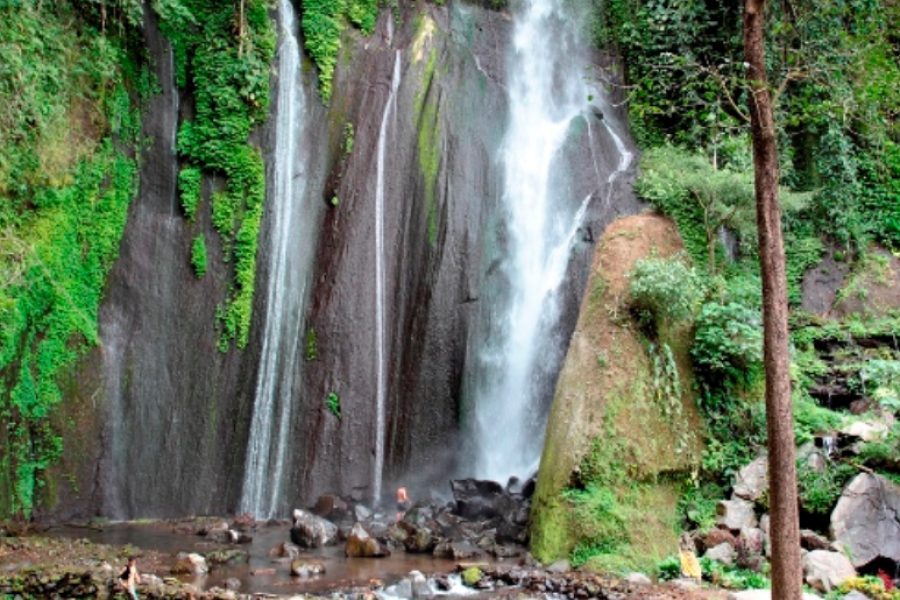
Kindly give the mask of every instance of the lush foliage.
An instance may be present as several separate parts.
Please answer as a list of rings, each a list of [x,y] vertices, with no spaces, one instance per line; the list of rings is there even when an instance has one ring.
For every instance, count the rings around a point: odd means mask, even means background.
[[[29,515],[36,504],[45,469],[56,461],[62,450],[61,439],[49,420],[62,395],[56,381],[59,374],[98,339],[97,314],[107,274],[116,257],[129,203],[136,190],[136,164],[121,148],[137,142],[138,123],[129,94],[123,86],[126,74],[133,83],[141,81],[141,73],[119,42],[89,29],[68,2],[48,3],[25,1],[0,5],[0,134],[0,419],[5,424],[0,433],[0,514]]]
[[[633,270],[628,275],[629,280],[630,306],[640,325],[654,334],[658,333],[662,327],[673,325],[692,317],[698,306],[704,290],[700,278],[694,270],[679,259],[665,259],[652,257],[637,261]]]
[[[710,302],[705,304],[696,319],[696,333],[691,353],[695,363],[707,384],[712,384],[715,379],[726,378],[736,383],[742,382],[748,377],[758,373],[762,365],[762,318],[759,310],[740,302]]]
[[[207,253],[205,241],[205,238],[202,233],[196,236],[193,242],[191,260],[195,273],[198,278],[202,278],[205,274],[207,270]]]
[[[840,497],[844,486],[851,477],[857,473],[858,469],[848,464],[828,462],[821,468],[812,466],[808,461],[801,459],[797,461],[797,472],[798,492],[800,503],[803,509],[813,514],[829,515]]]
[[[212,222],[223,239],[225,258],[233,263],[234,280],[224,304],[219,308],[220,348],[225,350],[233,339],[241,349],[248,341],[256,272],[256,253],[265,195],[265,171],[260,149],[247,141],[252,129],[266,118],[269,104],[269,66],[274,55],[275,38],[266,0],[242,0],[238,5],[207,2],[203,0],[182,0],[179,11],[165,13],[161,26],[172,40],[175,51],[178,84],[194,90],[195,118],[183,123],[178,134],[178,152],[185,162],[178,182],[186,218],[194,221],[201,202],[201,174],[224,176],[225,186],[211,195]]]
[[[898,241],[898,143],[900,139],[900,66],[897,59],[900,46],[891,28],[900,16],[896,3],[873,0],[802,0],[798,2],[769,4],[767,48],[770,81],[775,89],[783,181],[792,189],[814,191],[803,217],[832,238],[862,248],[866,240],[874,238],[895,246]],[[616,46],[625,58],[625,86],[633,128],[641,145],[648,149],[671,144],[705,155],[715,168],[728,167],[748,174],[744,151],[748,125],[741,37],[741,11],[734,7],[707,1],[597,0],[596,34],[599,44]]]
[[[335,66],[341,45],[340,35],[349,23],[359,28],[364,35],[369,35],[374,27],[378,12],[378,0],[303,0],[302,29],[305,48],[318,66],[321,97],[326,102],[330,99]]]

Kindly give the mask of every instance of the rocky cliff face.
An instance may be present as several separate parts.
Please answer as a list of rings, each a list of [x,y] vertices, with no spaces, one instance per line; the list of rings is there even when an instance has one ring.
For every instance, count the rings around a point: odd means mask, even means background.
[[[288,393],[293,404],[282,508],[307,505],[325,491],[371,497],[379,486],[373,476],[377,460],[383,460],[385,491],[400,482],[416,487],[446,480],[454,470],[461,394],[474,323],[495,253],[490,244],[504,243],[498,204],[502,183],[495,164],[506,121],[505,69],[511,25],[511,15],[451,1],[444,7],[425,5],[404,7],[399,20],[385,11],[371,37],[345,33],[329,106],[317,99],[314,71],[303,69],[308,118],[300,144],[307,150],[303,204],[304,238],[291,241],[298,251],[311,252],[313,263],[297,276],[307,287],[306,311],[293,364],[295,385]],[[171,138],[178,111],[190,111],[190,95],[172,86],[168,44],[150,24],[145,37],[163,92],[148,105],[144,128],[151,140],[143,165],[141,194],[132,207],[121,250],[101,312],[101,348],[85,360],[70,387],[74,405],[93,415],[97,436],[64,463],[62,471],[76,474],[71,483],[62,482],[57,515],[99,513],[116,518],[228,513],[238,509],[262,340],[269,237],[274,223],[270,200],[262,225],[253,326],[246,350],[218,351],[214,316],[231,280],[207,214],[199,217],[206,234],[211,272],[197,280],[190,265],[191,236],[175,200],[176,158]],[[625,192],[628,177],[603,188],[619,157],[615,143],[594,132],[572,131],[564,168],[576,197],[597,194],[571,265],[562,328],[570,332],[587,273],[592,240],[617,214],[636,212],[638,206]],[[378,408],[378,310],[383,311],[385,402]],[[271,126],[258,137],[270,160],[274,137]],[[380,254],[384,295],[378,300],[375,257]],[[326,404],[332,392],[340,399],[340,419]],[[383,218],[383,244],[379,253],[376,223]],[[375,456],[380,434],[384,436],[383,457]],[[209,194],[218,183],[206,180],[203,193]],[[348,124],[352,126],[352,150],[347,153]],[[379,137],[386,144],[379,162]],[[385,210],[377,214],[379,196]]]
[[[607,228],[595,251],[592,271],[553,400],[532,510],[532,551],[539,560],[551,561],[568,556],[580,536],[572,533],[573,505],[561,497],[562,490],[583,488],[605,468],[610,470],[600,484],[609,489],[622,507],[614,512],[628,517],[617,525],[629,547],[614,550],[620,555],[649,563],[677,550],[674,524],[677,490],[657,478],[661,474],[688,470],[698,460],[702,422],[693,397],[687,335],[677,329],[661,332],[656,345],[669,344],[678,374],[678,386],[666,390],[661,403],[655,388],[666,383],[654,366],[654,356],[628,314],[628,275],[638,260],[652,256],[668,257],[684,249],[675,225],[661,216],[643,215],[620,219]]]

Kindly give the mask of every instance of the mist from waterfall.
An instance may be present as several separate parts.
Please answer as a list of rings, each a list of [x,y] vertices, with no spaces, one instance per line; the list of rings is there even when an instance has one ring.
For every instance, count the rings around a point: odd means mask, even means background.
[[[385,158],[389,120],[395,104],[396,93],[399,87],[401,78],[401,52],[396,50],[390,91],[382,116],[377,147],[376,220],[375,250],[376,272],[376,374],[377,379],[375,460],[373,474],[373,497],[377,502],[381,495],[384,466],[386,427],[387,366],[386,361],[385,335],[384,244]]]
[[[278,516],[286,509],[282,506],[282,489],[289,444],[288,434],[291,417],[291,405],[301,333],[305,283],[299,273],[296,254],[292,250],[300,233],[300,202],[304,196],[304,173],[299,173],[298,146],[306,114],[304,95],[300,83],[300,54],[293,6],[289,0],[280,0],[281,41],[278,50],[279,73],[276,93],[277,113],[271,197],[269,201],[273,211],[268,284],[266,291],[264,336],[248,446],[240,511],[262,519]]]
[[[501,255],[498,262],[505,291],[480,299],[488,305],[482,308],[483,341],[477,355],[467,399],[471,460],[475,477],[504,481],[511,476],[529,476],[536,471],[542,447],[546,407],[539,402],[546,386],[548,354],[556,351],[552,333],[559,319],[559,296],[578,231],[593,195],[575,200],[559,175],[565,172],[561,154],[576,119],[585,119],[596,90],[586,80],[588,61],[582,58],[586,41],[578,39],[584,16],[570,13],[577,3],[563,0],[525,0],[518,4],[509,72],[509,123],[500,158],[503,171],[502,214],[498,237]]]

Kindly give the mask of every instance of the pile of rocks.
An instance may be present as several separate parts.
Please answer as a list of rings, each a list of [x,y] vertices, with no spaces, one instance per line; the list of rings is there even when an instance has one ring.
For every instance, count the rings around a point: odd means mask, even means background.
[[[854,477],[845,488],[831,515],[829,537],[807,529],[801,531],[802,558],[806,584],[821,592],[827,592],[876,561],[900,563],[900,487],[881,476],[864,470]],[[768,514],[764,514],[764,503],[768,493],[768,458],[763,453],[737,474],[731,498],[720,502],[717,507],[717,527],[711,531],[696,535],[687,543],[699,554],[724,564],[761,571],[771,554]],[[812,468],[824,468],[829,458],[827,449],[809,445],[798,450],[799,458]]]
[[[313,548],[344,543],[346,556],[372,558],[385,557],[398,550],[457,560],[470,560],[488,556],[507,558],[525,555],[528,517],[534,486],[534,478],[523,483],[513,477],[505,487],[496,482],[470,479],[451,481],[454,501],[443,505],[435,502],[419,502],[397,518],[397,514],[375,511],[364,505],[331,495],[321,497],[311,510],[295,509],[290,533],[291,543],[280,546],[275,552],[279,556],[298,556],[301,548]]]

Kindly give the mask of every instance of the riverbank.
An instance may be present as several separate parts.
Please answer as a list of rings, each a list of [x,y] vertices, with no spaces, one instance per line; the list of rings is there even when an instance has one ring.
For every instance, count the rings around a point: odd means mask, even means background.
[[[333,581],[329,587],[315,586],[306,591],[302,589],[306,584],[296,577],[286,577],[283,593],[249,592],[217,585],[205,589],[199,581],[185,581],[183,576],[173,572],[178,559],[177,553],[163,552],[130,545],[97,544],[85,539],[49,536],[44,532],[32,532],[23,535],[0,537],[0,598],[29,598],[104,599],[122,597],[115,587],[115,577],[130,556],[136,556],[144,581],[140,588],[141,598],[152,600],[246,600],[265,598],[322,598],[356,600],[367,598],[399,599],[404,597],[402,583],[376,578],[365,581]],[[481,565],[482,580],[471,587],[451,587],[450,578],[470,565],[461,562],[448,571],[423,573],[428,580],[430,592],[415,591],[416,597],[473,598],[541,597],[598,598],[609,600],[723,600],[728,593],[724,590],[699,586],[689,587],[671,583],[660,584],[642,583],[578,572],[554,573],[520,560],[514,562]],[[376,567],[379,559],[355,559]],[[274,558],[272,571],[283,567]],[[259,576],[272,576],[267,572]]]

